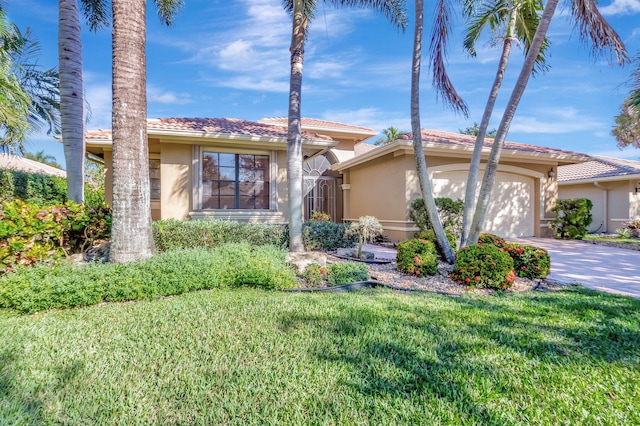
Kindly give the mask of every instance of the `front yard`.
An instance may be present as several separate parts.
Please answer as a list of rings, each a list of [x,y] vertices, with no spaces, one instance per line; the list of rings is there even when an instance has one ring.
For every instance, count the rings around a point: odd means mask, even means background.
[[[449,424],[586,424],[640,424],[640,301],[572,287],[558,292],[505,293],[494,296],[467,294],[456,297],[431,294],[408,294],[379,290],[348,294],[302,294],[244,289],[203,291],[150,301],[114,303],[62,311],[52,311],[26,316],[0,309],[0,424],[128,424],[415,424],[426,425]]]

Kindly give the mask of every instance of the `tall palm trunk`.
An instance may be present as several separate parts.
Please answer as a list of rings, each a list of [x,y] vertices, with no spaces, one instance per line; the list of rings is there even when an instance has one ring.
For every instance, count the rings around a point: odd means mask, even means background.
[[[302,164],[301,113],[301,96],[305,30],[307,19],[303,17],[304,5],[304,0],[294,0],[292,37],[291,46],[291,65],[288,122],[287,149],[287,175],[288,187],[289,235],[290,239],[289,248],[290,252],[301,252],[305,250],[302,239],[302,197],[303,187]]]
[[[502,149],[517,107],[526,87],[529,78],[534,68],[536,60],[543,45],[550,22],[559,0],[548,0],[545,7],[529,50],[527,54],[516,84],[509,100],[498,129],[487,163],[473,220],[467,242],[472,245],[477,242],[486,214],[489,201],[495,180],[498,165]]]
[[[113,65],[113,97],[112,120],[113,156],[113,215],[111,261],[121,263],[150,257],[154,251],[154,244],[151,228],[150,195],[148,159],[146,85],[146,56],[145,52],[146,32],[146,0],[112,0],[113,20],[113,41],[112,45]]]
[[[59,21],[58,44],[59,66],[60,114],[63,144],[67,173],[67,198],[78,203],[84,203],[84,157],[85,151],[84,128],[84,110],[83,87],[81,29],[79,19],[79,12],[76,0],[59,0]]]
[[[479,174],[482,151],[488,126],[493,110],[505,73],[509,57],[515,30],[516,18],[516,13],[512,11],[510,17],[501,55],[499,62],[497,71],[483,115],[479,128],[470,165],[465,194],[465,200],[463,212],[463,220],[460,247],[466,246],[476,202],[476,192]]]
[[[411,97],[411,122],[414,146],[414,153],[421,190],[429,218],[433,226],[438,243],[440,246],[447,262],[454,263],[455,257],[452,249],[448,241],[437,211],[431,183],[429,178],[421,136],[420,109],[419,105],[422,44],[424,9],[424,5],[422,0],[415,0],[415,11],[416,17],[414,33],[414,44],[412,64]]]

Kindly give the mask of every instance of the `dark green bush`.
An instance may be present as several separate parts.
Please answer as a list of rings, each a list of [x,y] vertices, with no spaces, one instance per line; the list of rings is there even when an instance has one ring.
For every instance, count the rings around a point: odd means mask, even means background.
[[[265,246],[251,248],[246,244],[229,244],[214,250],[196,249],[171,251],[157,255],[147,260],[130,263],[126,265],[94,263],[79,267],[63,264],[54,266],[36,265],[30,268],[20,267],[13,273],[0,277],[0,307],[14,309],[25,313],[90,305],[102,302],[152,299],[161,296],[175,295],[194,290],[242,286],[246,285],[272,289],[290,288],[296,285],[293,271],[285,262],[286,252],[281,248]]]
[[[434,230],[430,229],[431,230],[422,231],[419,235],[418,239],[425,239],[432,242],[437,249],[437,254],[440,259],[445,259],[443,251],[438,242]],[[457,240],[456,235],[449,231],[445,231],[445,234],[454,253],[456,252],[457,248]]]
[[[302,234],[304,246],[308,250],[335,250],[338,248],[345,248],[352,247],[358,242],[358,235],[345,235],[348,226],[344,224],[338,224],[334,222],[324,221],[308,221],[303,224]]]
[[[506,248],[508,245],[505,239],[497,235],[489,233],[480,233],[477,244],[489,244],[493,245],[497,247]]]
[[[437,272],[437,261],[438,257],[434,243],[425,239],[411,239],[398,244],[396,260],[398,270],[402,272],[420,277],[424,277],[430,275],[435,275]]]
[[[0,202],[11,201],[18,199],[30,204],[62,204],[67,200],[66,193],[66,180],[65,178],[42,175],[9,170],[0,170]]]
[[[342,262],[338,263],[334,263],[327,266],[327,280],[330,286],[335,286],[343,284],[370,280],[370,276],[366,264],[355,262]]]
[[[90,247],[95,240],[108,238],[111,230],[111,218],[109,209],[105,207],[96,208],[83,206],[72,202],[63,204],[44,207],[16,200],[11,202],[5,202],[0,205],[0,274],[12,269],[17,264],[27,265],[37,262],[54,262],[59,258],[66,255],[82,251]]]
[[[534,279],[546,277],[550,271],[550,258],[546,250],[539,247],[516,244],[507,244],[506,250],[514,261],[514,268],[516,275],[520,277]]]
[[[575,199],[564,199],[558,200],[556,206],[552,209],[556,214],[556,218],[550,223],[555,231],[556,237],[572,239],[583,239],[587,232],[587,228],[592,222],[591,210],[594,204],[588,198],[577,198]]]
[[[455,267],[449,276],[457,283],[463,285],[474,286],[480,288],[505,289],[510,288],[516,277],[514,270],[514,262],[505,249],[489,244],[478,244],[468,246],[459,250],[457,254]]]
[[[156,221],[151,225],[157,250],[162,251],[190,248],[215,248],[227,243],[239,243],[246,242],[254,246],[271,245],[282,247],[288,246],[288,230],[286,225],[257,223],[239,223],[234,221],[220,220],[204,220],[182,221],[171,219]]]
[[[435,200],[438,213],[444,229],[458,235],[461,229],[464,203],[461,199],[455,201],[449,198],[436,198]],[[421,197],[411,203],[409,212],[410,218],[422,232],[433,228],[428,217],[424,201]]]

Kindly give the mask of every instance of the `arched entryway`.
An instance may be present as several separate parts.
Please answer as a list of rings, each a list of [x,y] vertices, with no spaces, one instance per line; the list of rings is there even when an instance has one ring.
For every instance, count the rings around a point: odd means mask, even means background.
[[[305,220],[310,220],[313,211],[318,211],[328,213],[335,222],[342,222],[342,198],[340,186],[341,182],[341,178],[339,173],[331,170],[331,165],[336,161],[332,154],[327,153],[325,154],[316,156],[305,161],[303,165],[303,193],[304,197],[303,206]]]

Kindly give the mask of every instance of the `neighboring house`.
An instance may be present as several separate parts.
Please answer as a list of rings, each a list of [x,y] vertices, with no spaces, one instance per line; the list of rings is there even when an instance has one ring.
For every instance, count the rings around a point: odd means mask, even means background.
[[[562,166],[558,170],[559,198],[589,198],[593,203],[592,213],[593,221],[589,228],[589,232],[598,232],[613,233],[617,229],[622,227],[622,223],[636,217],[640,216],[640,162],[606,157],[592,157],[592,161],[576,164]]]
[[[184,219],[219,218],[244,221],[286,222],[287,213],[286,154],[287,118],[268,118],[255,122],[233,119],[201,119],[172,118],[148,120],[152,209],[153,219]],[[354,220],[363,215],[375,215],[384,226],[386,236],[396,241],[411,237],[417,230],[408,213],[410,202],[420,195],[410,134],[386,146],[376,147],[362,142],[378,134],[372,129],[321,120],[303,118],[301,125],[303,131],[304,211],[307,219],[313,210],[328,212],[335,221]],[[548,222],[553,216],[551,210],[557,198],[556,170],[558,166],[589,160],[584,155],[566,151],[507,142],[504,149],[485,229],[506,237],[548,235]],[[467,172],[475,137],[457,134],[423,130],[423,139],[437,197],[463,198]],[[106,201],[111,200],[111,131],[88,131],[87,150],[105,159]],[[484,157],[486,161],[491,140],[487,140]]]
[[[66,178],[66,173],[65,171],[49,165],[25,158],[5,153],[0,153],[0,169],[7,170],[21,171],[21,172]]]

